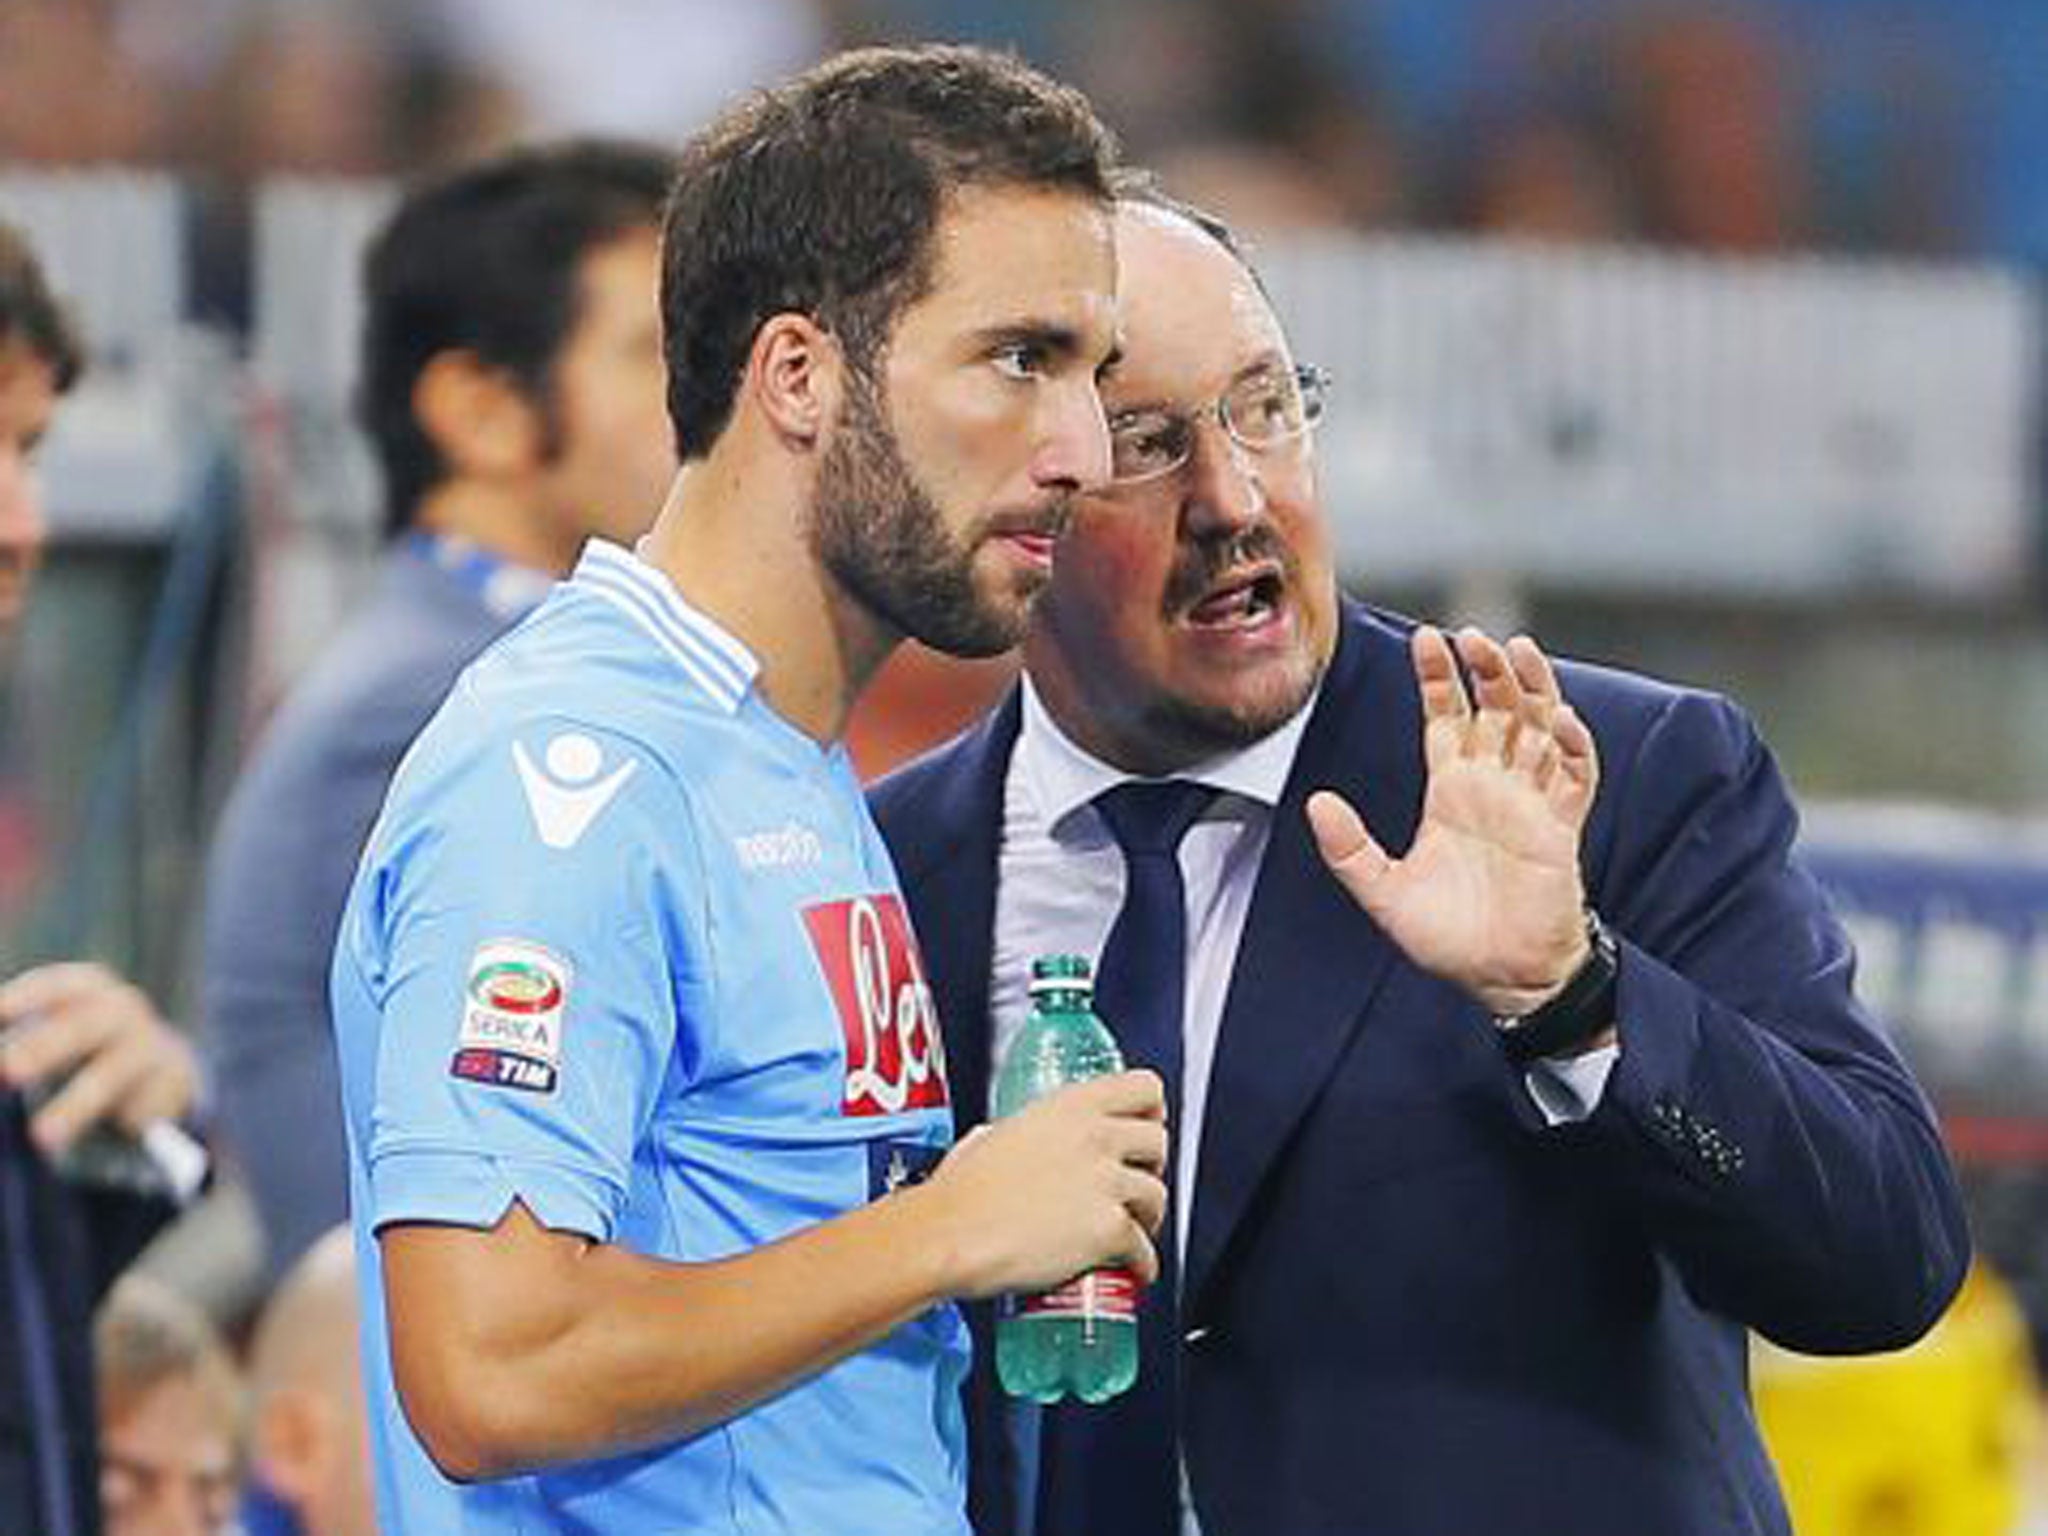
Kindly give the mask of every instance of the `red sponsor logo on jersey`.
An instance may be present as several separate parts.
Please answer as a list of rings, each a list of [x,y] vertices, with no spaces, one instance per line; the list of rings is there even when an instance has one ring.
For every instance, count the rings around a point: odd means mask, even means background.
[[[841,1112],[854,1116],[875,1116],[948,1105],[943,1045],[920,955],[899,897],[889,893],[820,904],[805,909],[804,918],[844,1031],[847,1065]]]

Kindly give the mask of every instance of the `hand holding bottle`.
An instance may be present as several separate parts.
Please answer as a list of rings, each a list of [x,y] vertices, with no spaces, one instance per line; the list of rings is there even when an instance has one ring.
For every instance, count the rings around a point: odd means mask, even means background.
[[[82,1177],[187,1199],[204,1177],[206,1154],[174,1124],[196,1101],[200,1073],[195,1054],[182,1035],[162,1020],[145,994],[102,965],[72,961],[31,968],[0,984],[0,1084],[22,1091],[34,1105],[29,1131],[46,1155]]]
[[[976,1129],[952,1150],[927,1184],[905,1194],[945,1202],[953,1217],[955,1294],[971,1298],[1049,1287],[1100,1264],[1125,1265],[1147,1278],[1158,1271],[1152,1240],[1163,1218],[1167,1192],[1161,1175],[1166,1155],[1163,1088],[1154,1073],[1129,1072],[1076,1086],[1041,1100],[1013,1119]]]
[[[1070,1396],[1095,1404],[1130,1388],[1139,1370],[1138,1317],[1140,1289],[1157,1279],[1158,1267],[1123,1266],[1112,1260],[1066,1276],[1049,1289],[1005,1299],[995,1332],[998,1375],[1008,1393],[1045,1404]],[[994,1113],[1006,1123],[1097,1082],[1115,1081],[1124,1064],[1114,1036],[1093,1010],[1089,962],[1079,955],[1050,955],[1034,961],[1030,984],[1032,1013],[1002,1062],[994,1087]]]

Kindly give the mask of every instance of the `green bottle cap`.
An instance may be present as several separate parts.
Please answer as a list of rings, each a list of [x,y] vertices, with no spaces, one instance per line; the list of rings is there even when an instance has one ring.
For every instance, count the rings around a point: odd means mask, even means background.
[[[1080,954],[1056,953],[1037,957],[1032,961],[1029,991],[1033,997],[1053,992],[1092,991],[1090,962]]]

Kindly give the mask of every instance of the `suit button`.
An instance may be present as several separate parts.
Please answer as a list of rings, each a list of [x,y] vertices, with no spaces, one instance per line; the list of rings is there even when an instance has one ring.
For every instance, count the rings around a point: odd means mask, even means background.
[[[1650,1105],[1650,1117],[1657,1132],[1667,1140],[1676,1142],[1683,1140],[1688,1126],[1688,1117],[1682,1107],[1667,1098],[1660,1098]]]
[[[1183,1333],[1182,1342],[1185,1348],[1193,1349],[1207,1342],[1212,1335],[1213,1329],[1206,1325],[1198,1325],[1189,1328]]]

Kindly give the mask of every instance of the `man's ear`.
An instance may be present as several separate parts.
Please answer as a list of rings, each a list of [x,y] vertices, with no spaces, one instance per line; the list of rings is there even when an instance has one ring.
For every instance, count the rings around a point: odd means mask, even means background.
[[[769,317],[756,332],[742,388],[752,396],[769,427],[794,446],[813,447],[838,412],[843,395],[845,357],[835,337],[807,315],[787,311]]]
[[[541,413],[510,373],[487,363],[468,350],[456,349],[437,353],[424,366],[411,393],[414,416],[454,477],[500,478],[526,472],[542,461],[545,433]]]

